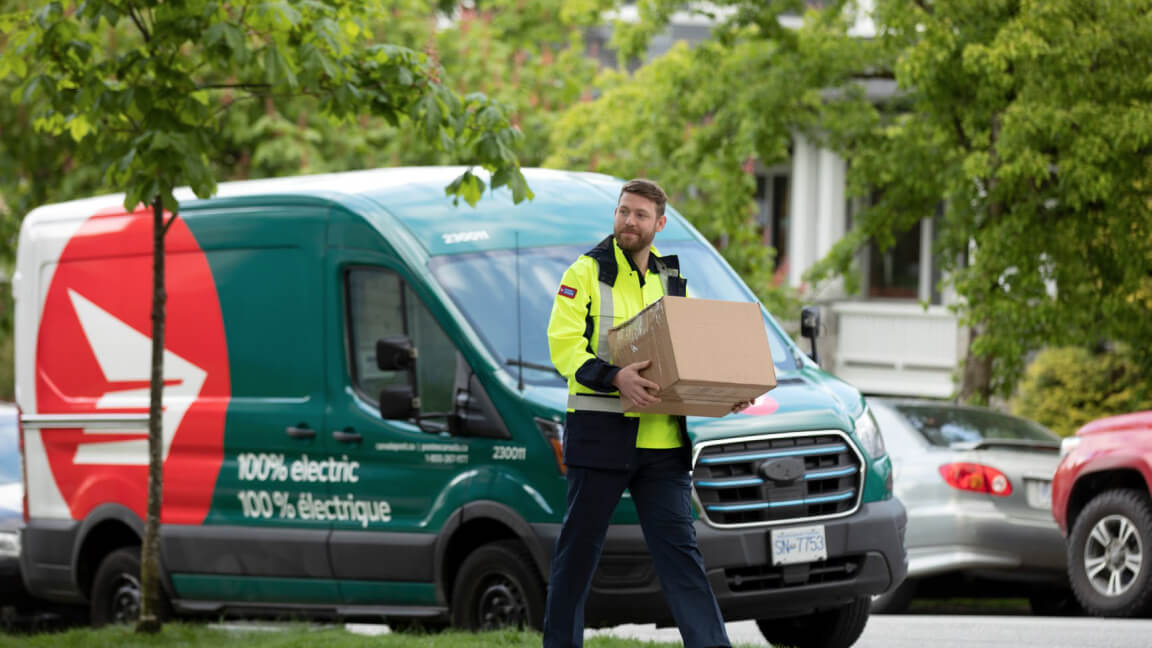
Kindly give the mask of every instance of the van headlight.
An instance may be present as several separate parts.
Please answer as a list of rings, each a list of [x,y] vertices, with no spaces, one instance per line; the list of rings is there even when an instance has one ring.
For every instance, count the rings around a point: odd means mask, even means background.
[[[0,531],[0,558],[19,558],[21,549],[19,531]]]
[[[861,446],[868,454],[873,461],[887,455],[886,448],[880,430],[870,409],[867,406],[861,416],[855,420],[855,434]]]

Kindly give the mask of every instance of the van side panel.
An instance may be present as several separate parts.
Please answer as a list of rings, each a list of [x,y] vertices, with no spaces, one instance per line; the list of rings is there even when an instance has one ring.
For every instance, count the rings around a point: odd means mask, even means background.
[[[212,505],[201,527],[164,527],[164,557],[178,598],[209,600],[331,602],[336,596],[327,557],[327,545],[331,524],[304,503],[328,500],[328,436],[325,429],[322,265],[327,209],[319,205],[239,205],[232,208],[188,211],[187,219],[205,253],[217,285],[220,307],[226,327],[232,387],[224,432],[221,466],[208,493]]]
[[[147,414],[151,359],[151,315],[152,301],[151,214],[144,212],[126,214],[121,211],[91,216],[72,236],[56,264],[45,263],[38,272],[49,281],[38,331],[35,382],[37,414],[91,416],[106,414]],[[182,487],[165,489],[162,518],[165,523],[200,524],[209,511],[213,483],[220,465],[224,418],[230,387],[225,337],[212,274],[203,254],[183,220],[177,219],[167,234],[167,326],[165,340],[165,410],[162,433],[166,481]],[[40,429],[42,457],[34,457],[30,464],[47,465],[68,511],[42,509],[43,499],[29,510],[32,517],[84,519],[93,508],[110,501],[127,507],[144,519],[148,461],[146,428],[56,427]]]

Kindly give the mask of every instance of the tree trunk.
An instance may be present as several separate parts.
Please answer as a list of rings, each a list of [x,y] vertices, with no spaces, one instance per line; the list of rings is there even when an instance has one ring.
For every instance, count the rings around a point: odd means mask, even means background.
[[[164,225],[162,200],[158,194],[153,201],[153,304],[151,316],[152,324],[152,362],[150,382],[149,431],[148,438],[149,460],[147,509],[145,530],[141,555],[141,606],[136,631],[142,633],[158,633],[162,627],[162,621],[158,615],[159,599],[159,581],[158,536],[161,511],[163,475],[162,438],[162,407],[165,307],[166,302],[164,241],[166,230]]]
[[[988,356],[979,356],[974,353],[973,346],[983,330],[981,325],[970,327],[966,356],[963,368],[962,382],[959,394],[959,400],[966,402],[972,402],[986,405],[991,399],[992,358]]]

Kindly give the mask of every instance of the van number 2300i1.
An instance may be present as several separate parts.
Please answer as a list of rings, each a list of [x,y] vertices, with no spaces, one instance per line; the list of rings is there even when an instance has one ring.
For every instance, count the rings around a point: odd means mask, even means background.
[[[526,459],[526,448],[514,446],[494,446],[492,460],[504,460],[521,461]]]

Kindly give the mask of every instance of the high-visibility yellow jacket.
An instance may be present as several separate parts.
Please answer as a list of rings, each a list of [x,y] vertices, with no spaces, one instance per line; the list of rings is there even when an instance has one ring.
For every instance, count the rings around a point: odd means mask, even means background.
[[[687,282],[679,274],[678,259],[674,256],[660,257],[654,247],[650,252],[648,268],[641,274],[631,257],[620,249],[613,237],[609,236],[571,265],[563,276],[555,298],[547,331],[552,363],[568,381],[569,403],[564,436],[564,457],[567,465],[625,469],[631,466],[634,448],[681,448],[687,468],[690,452],[683,417],[653,414],[622,413],[618,391],[611,383],[621,368],[612,363],[607,340],[608,330],[632,317],[665,295],[685,296]]]

